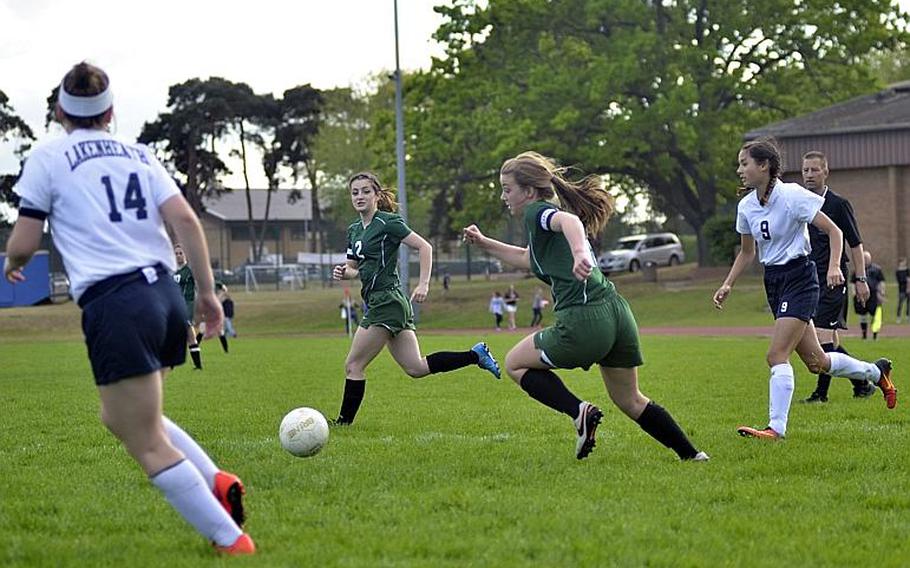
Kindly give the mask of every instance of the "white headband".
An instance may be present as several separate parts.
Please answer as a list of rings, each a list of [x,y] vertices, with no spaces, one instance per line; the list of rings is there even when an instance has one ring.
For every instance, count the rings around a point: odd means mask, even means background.
[[[75,117],[92,117],[97,116],[107,111],[113,105],[113,95],[109,86],[99,94],[91,96],[79,96],[73,95],[67,92],[61,82],[58,95],[58,102],[65,113]]]

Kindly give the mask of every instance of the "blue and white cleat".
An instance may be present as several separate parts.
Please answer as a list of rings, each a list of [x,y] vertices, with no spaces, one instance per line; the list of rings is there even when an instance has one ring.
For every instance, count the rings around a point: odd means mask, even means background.
[[[478,361],[477,365],[481,368],[488,371],[494,375],[496,379],[501,379],[501,372],[499,364],[493,356],[485,342],[479,342],[470,349],[478,355]]]

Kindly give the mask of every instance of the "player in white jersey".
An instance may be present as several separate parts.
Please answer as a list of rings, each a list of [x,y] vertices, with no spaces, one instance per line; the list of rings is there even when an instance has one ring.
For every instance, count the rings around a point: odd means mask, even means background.
[[[101,401],[101,418],[107,428],[117,437],[175,509],[224,554],[253,554],[256,545],[243,530],[242,482],[235,475],[220,470],[185,431],[162,415],[162,384],[167,367],[184,363],[186,307],[172,276],[175,260],[163,222],[168,222],[187,248],[199,286],[195,312],[213,331],[220,328],[223,313],[215,294],[207,247],[198,219],[165,170],[146,147],[118,140],[106,132],[113,115],[113,98],[107,75],[101,69],[83,62],[71,68],[62,81],[55,113],[68,135],[35,148],[30,154],[15,189],[20,197],[19,217],[9,239],[3,275],[12,283],[24,281],[22,270],[38,247],[46,220],[49,224],[54,240],[63,257],[74,296],[83,311],[82,322],[92,368]]]
[[[812,320],[818,303],[819,283],[814,262],[807,257],[810,251],[808,227],[809,222],[828,235],[831,244],[826,286],[840,286],[845,282],[839,263],[843,245],[842,231],[821,211],[823,199],[798,185],[781,182],[778,178],[781,170],[780,154],[772,140],[763,139],[746,143],[739,153],[737,172],[744,185],[744,196],[738,204],[736,228],[741,235],[741,248],[724,282],[713,296],[715,307],[721,309],[738,277],[753,262],[757,243],[760,261],[764,268],[764,281],[768,303],[775,318],[774,331],[766,359],[771,371],[770,386],[769,425],[763,429],[741,426],[736,430],[742,436],[773,440],[785,437],[795,375],[788,360],[794,349],[813,375],[823,372],[840,377],[871,380],[882,389],[888,408],[896,406],[896,389],[891,379],[891,362],[885,358],[869,364],[840,353],[825,353],[819,343]]]

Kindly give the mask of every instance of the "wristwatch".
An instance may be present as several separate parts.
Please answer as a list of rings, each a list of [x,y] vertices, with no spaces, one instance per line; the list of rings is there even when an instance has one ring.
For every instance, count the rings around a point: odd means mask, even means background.
[[[865,276],[857,276],[854,278],[856,282],[861,282],[866,283],[867,281],[867,277]]]

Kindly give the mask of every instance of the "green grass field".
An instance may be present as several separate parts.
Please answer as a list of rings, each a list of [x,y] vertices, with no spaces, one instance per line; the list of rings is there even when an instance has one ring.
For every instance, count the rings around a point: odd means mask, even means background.
[[[315,458],[295,459],[280,448],[276,428],[285,412],[296,406],[313,406],[334,417],[339,405],[348,340],[337,331],[336,299],[325,317],[307,314],[338,296],[338,289],[285,295],[238,295],[238,338],[225,356],[215,341],[204,344],[204,372],[179,367],[166,381],[166,414],[198,438],[224,468],[237,472],[247,483],[248,528],[260,550],[254,558],[220,559],[170,508],[99,421],[97,397],[78,330],[78,313],[70,305],[0,311],[0,433],[0,566],[191,566],[228,564],[266,566],[794,566],[905,566],[910,560],[910,478],[906,403],[888,412],[881,398],[853,401],[846,381],[833,384],[831,402],[823,406],[793,405],[787,441],[770,444],[735,436],[737,424],[765,425],[767,418],[766,338],[645,337],[641,389],[672,412],[696,444],[713,456],[709,463],[682,463],[611,406],[597,373],[562,372],[572,389],[607,411],[594,454],[580,463],[574,459],[574,434],[569,420],[535,403],[508,379],[498,382],[476,367],[420,380],[408,379],[385,353],[370,368],[366,400],[354,427],[333,430],[329,445]],[[886,354],[894,357],[898,387],[907,384],[901,370],[910,368],[906,339],[884,339],[875,343],[852,341],[847,347],[864,359]],[[423,352],[470,347],[478,336],[421,332]],[[662,301],[627,287],[642,321],[659,314]],[[521,335],[487,333],[484,338],[501,359]],[[428,306],[425,329],[440,324],[442,308],[471,287],[464,284],[431,307],[440,310],[431,324]],[[815,381],[797,362],[797,397],[807,395]],[[452,319],[467,327],[486,325],[482,307],[477,321],[451,307]],[[749,312],[752,295],[745,289],[731,312]],[[708,308],[689,317],[709,325],[721,325]],[[488,292],[478,286],[474,304]],[[311,325],[295,327],[304,316]]]
[[[760,279],[751,275],[741,278],[723,312],[714,309],[710,299],[726,273],[721,269],[707,275],[693,271],[693,264],[660,269],[660,283],[645,283],[637,273],[611,277],[620,291],[629,301],[641,326],[769,326],[770,320]],[[268,291],[247,294],[240,285],[231,288],[237,311],[235,322],[238,332],[245,336],[285,336],[289,334],[316,334],[343,329],[339,309],[344,289],[337,283],[328,289],[316,282],[303,291]],[[495,291],[505,292],[513,283],[521,295],[518,317],[518,325],[528,325],[531,318],[531,302],[535,288],[542,285],[537,279],[499,275],[495,281],[476,277],[471,281],[456,279],[449,293],[444,293],[440,282],[432,282],[429,301],[420,307],[419,327],[423,331],[459,328],[492,328],[492,316],[487,311],[490,296]],[[73,302],[60,305],[0,310],[0,341],[29,341],[49,338],[81,340],[80,312]],[[359,302],[359,285],[348,282],[352,294]],[[544,311],[544,322],[552,321],[552,310]]]

